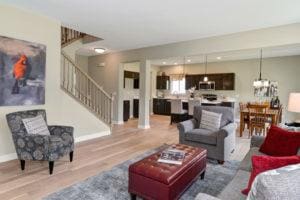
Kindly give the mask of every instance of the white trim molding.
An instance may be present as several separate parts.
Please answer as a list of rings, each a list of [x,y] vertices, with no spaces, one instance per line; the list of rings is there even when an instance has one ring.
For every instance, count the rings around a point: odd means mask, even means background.
[[[0,163],[5,162],[12,160],[18,159],[17,158],[17,154],[15,153],[12,153],[8,154],[0,156]]]
[[[138,128],[141,129],[150,129],[150,125],[138,125]]]
[[[124,124],[124,121],[112,121],[113,124],[120,125]]]
[[[94,139],[101,137],[106,136],[111,134],[111,131],[109,130],[105,131],[103,131],[99,133],[90,134],[81,136],[75,138],[75,143],[77,143],[89,140]]]
[[[105,131],[104,131],[97,133],[86,135],[80,136],[75,138],[75,143],[77,143],[89,140],[98,138],[112,134],[111,133],[111,131],[109,130]],[[0,163],[5,162],[12,160],[18,159],[17,158],[17,154],[15,153],[9,153],[11,154],[7,154],[0,156]]]

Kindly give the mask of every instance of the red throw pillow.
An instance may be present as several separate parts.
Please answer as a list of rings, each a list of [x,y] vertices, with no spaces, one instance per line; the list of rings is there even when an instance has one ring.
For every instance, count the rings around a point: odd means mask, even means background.
[[[267,135],[265,140],[261,146],[259,151],[268,155],[275,156],[288,156],[297,155],[298,148],[300,147],[300,132],[293,132],[286,130],[283,129],[276,126],[271,126],[271,127]]]
[[[249,180],[247,188],[243,190],[242,191],[243,194],[248,195],[249,192],[251,188],[251,186],[254,180],[257,175],[268,170],[272,170],[278,168],[293,164],[297,164],[300,163],[300,156],[289,156],[283,157],[263,156],[259,156],[255,155],[253,156],[252,157],[252,171]]]

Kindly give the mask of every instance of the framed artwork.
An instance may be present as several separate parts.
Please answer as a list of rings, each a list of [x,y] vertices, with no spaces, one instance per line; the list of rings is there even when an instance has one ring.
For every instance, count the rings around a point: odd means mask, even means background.
[[[40,105],[45,103],[45,82],[46,50],[46,46],[41,44],[16,39],[2,36],[0,36],[0,106],[10,106],[33,105]]]
[[[270,84],[268,90],[268,96],[270,97],[274,97],[278,96],[278,82],[276,81],[270,81]]]

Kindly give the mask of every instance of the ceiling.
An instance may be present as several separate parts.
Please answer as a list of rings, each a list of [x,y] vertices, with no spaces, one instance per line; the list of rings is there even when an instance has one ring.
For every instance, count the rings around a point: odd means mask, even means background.
[[[260,49],[251,49],[247,50],[232,51],[209,54],[207,56],[207,61],[210,62],[220,62],[236,60],[255,59],[261,58],[260,57]],[[164,66],[188,64],[204,63],[205,61],[205,55],[193,55],[191,56],[180,57],[176,57],[161,59],[151,60],[151,65]],[[296,44],[292,45],[288,45],[275,47],[265,48],[263,50],[263,58],[277,57],[288,56],[300,55],[300,44]]]
[[[106,48],[111,52],[158,45],[233,33],[293,23],[300,22],[300,0],[228,0],[224,1],[216,0],[191,0],[187,1],[179,0],[93,0],[86,1],[80,0],[66,0],[62,1],[54,0],[1,0],[1,2],[7,3],[58,19],[66,26],[104,39],[98,42],[87,45],[81,50],[81,54],[92,55],[94,47],[102,47]]]

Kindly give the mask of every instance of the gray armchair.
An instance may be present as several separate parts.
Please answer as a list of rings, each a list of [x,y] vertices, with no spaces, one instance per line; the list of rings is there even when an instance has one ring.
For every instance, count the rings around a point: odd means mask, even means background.
[[[232,108],[219,106],[194,106],[194,114],[192,119],[182,122],[177,125],[179,132],[179,142],[182,144],[201,147],[207,149],[207,157],[218,160],[219,163],[222,164],[227,160],[228,160],[230,155],[235,149],[236,125],[234,122],[234,112]],[[199,128],[201,120],[202,110],[205,110],[218,113],[222,113],[221,124],[220,130],[216,131],[212,131],[205,129]]]
[[[27,118],[31,118],[39,115],[43,116],[47,123],[45,110],[29,110],[27,111],[23,111],[11,113],[6,115],[8,125],[11,131],[17,155],[20,161],[22,170],[26,169],[25,168],[25,160],[30,160],[49,161],[49,173],[52,174],[55,161],[66,154],[69,154],[70,158],[70,162],[72,162],[73,158],[74,143],[73,132],[73,127],[63,126],[48,126],[50,135],[38,135],[28,134],[21,119]]]

